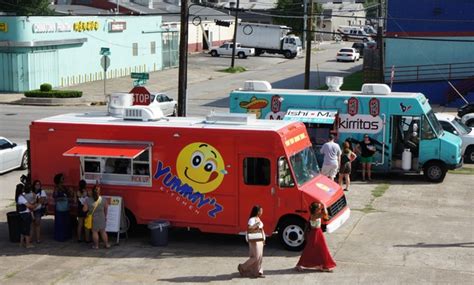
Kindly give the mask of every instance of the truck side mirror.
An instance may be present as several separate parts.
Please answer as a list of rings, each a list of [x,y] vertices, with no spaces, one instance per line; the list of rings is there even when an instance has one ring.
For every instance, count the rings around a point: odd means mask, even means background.
[[[455,130],[453,130],[453,134],[455,135],[459,135],[459,133]]]

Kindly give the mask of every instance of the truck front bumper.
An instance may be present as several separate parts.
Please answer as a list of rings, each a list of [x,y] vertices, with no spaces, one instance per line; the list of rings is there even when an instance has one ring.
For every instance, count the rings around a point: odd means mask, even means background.
[[[335,231],[336,230],[349,219],[350,215],[350,211],[349,207],[347,207],[342,214],[340,214],[337,218],[333,220],[330,224],[326,225],[326,232],[331,233]]]
[[[454,170],[462,167],[463,163],[463,162],[462,158],[458,164],[451,164],[447,165],[447,168],[450,170]]]

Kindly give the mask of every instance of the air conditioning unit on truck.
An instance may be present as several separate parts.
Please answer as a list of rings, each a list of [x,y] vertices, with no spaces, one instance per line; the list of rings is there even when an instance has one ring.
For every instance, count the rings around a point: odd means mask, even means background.
[[[92,187],[99,180],[103,195],[121,196],[124,202],[125,212],[131,224],[143,224],[160,219],[169,220],[172,227],[195,228],[205,232],[232,234],[246,234],[249,211],[258,203],[266,210],[263,219],[267,236],[277,230],[281,241],[289,250],[300,250],[304,245],[304,225],[309,216],[308,206],[314,201],[322,202],[328,207],[329,220],[324,222],[327,232],[333,232],[349,218],[350,212],[344,193],[338,184],[320,174],[308,134],[304,125],[299,122],[256,120],[255,115],[239,114],[212,114],[205,118],[173,117],[152,121],[129,120],[102,113],[91,112],[60,115],[33,121],[30,126],[31,177],[42,181],[44,188],[50,196],[54,187],[53,178],[56,173],[64,173],[66,187],[75,187],[82,178]]]
[[[301,54],[302,50],[302,44],[300,38],[294,35],[288,35],[290,28],[286,26],[251,23],[239,23],[237,30],[237,41],[244,47],[248,47],[255,48],[255,55],[259,56],[264,53],[275,54],[281,54],[288,58],[293,58]]]

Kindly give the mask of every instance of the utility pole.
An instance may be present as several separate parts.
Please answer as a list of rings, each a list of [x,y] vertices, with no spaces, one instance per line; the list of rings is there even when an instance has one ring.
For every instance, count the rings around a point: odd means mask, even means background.
[[[307,27],[306,31],[307,31],[306,45],[307,43],[306,50],[305,72],[304,79],[304,89],[309,89],[310,85],[310,75],[311,53],[311,41],[313,37],[312,19],[313,7],[313,1],[311,0],[310,7],[310,9],[307,9]]]
[[[237,0],[235,13],[234,28],[233,42],[232,51],[231,68],[234,68],[235,60],[236,41],[237,32],[238,24],[238,13],[240,1],[238,0]]]
[[[188,0],[181,0],[181,22],[180,26],[179,61],[178,89],[178,116],[185,117],[186,115],[187,86],[187,65],[188,43],[188,29],[189,15]]]
[[[303,28],[302,39],[302,43],[305,43],[305,40],[307,36],[307,17],[308,19],[307,12],[307,1],[309,0],[303,0],[304,11]],[[302,48],[305,49],[305,47],[306,46],[302,45]]]
[[[385,83],[384,68],[384,48],[383,31],[382,22],[383,24],[382,11],[382,0],[379,0],[378,11],[378,17],[377,38],[377,43],[379,54],[379,83]]]

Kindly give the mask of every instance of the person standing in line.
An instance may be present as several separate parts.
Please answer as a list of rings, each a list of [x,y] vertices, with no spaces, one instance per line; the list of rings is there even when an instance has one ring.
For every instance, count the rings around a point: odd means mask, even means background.
[[[328,142],[323,145],[320,151],[324,156],[323,165],[321,171],[322,174],[333,180],[337,174],[340,163],[341,155],[341,150],[338,144],[334,142],[335,136],[332,134],[330,134]]]
[[[87,184],[85,180],[80,180],[79,182],[79,186],[78,190],[76,194],[77,204],[77,238],[78,242],[82,242],[83,241],[82,237],[84,234],[84,241],[89,243],[90,239],[90,230],[86,229],[84,226],[84,221],[87,215],[87,211],[84,211],[84,205],[87,204],[88,199]]]
[[[252,209],[250,215],[248,223],[248,232],[262,231],[263,236],[263,240],[257,241],[252,241],[248,240],[249,248],[249,259],[242,264],[238,264],[238,270],[241,276],[251,277],[258,278],[264,278],[262,266],[263,256],[263,251],[265,238],[265,234],[263,228],[263,223],[260,219],[263,213],[263,209],[260,205],[255,205]]]
[[[370,182],[372,180],[371,175],[371,167],[373,162],[373,158],[376,152],[375,144],[373,142],[371,138],[366,134],[365,133],[363,141],[358,144],[357,147],[357,151],[360,155],[360,161],[362,165],[362,180],[365,181],[366,179],[366,172],[367,174],[367,178]]]
[[[298,262],[295,269],[301,272],[306,268],[316,269],[325,272],[331,272],[337,266],[328,249],[324,235],[321,228],[321,219],[328,220],[328,214],[325,205],[314,201],[309,207],[310,217],[306,225],[305,234],[306,245]]]
[[[15,194],[15,199],[17,206],[17,211],[20,215],[21,222],[20,243],[20,247],[30,248],[34,248],[34,245],[31,244],[31,235],[32,215],[32,211],[38,206],[34,203],[30,203],[25,196],[24,189],[24,184],[17,184]]]
[[[92,215],[92,229],[93,249],[99,249],[99,233],[107,249],[111,247],[108,241],[108,237],[106,231],[106,224],[108,207],[107,200],[102,198],[100,195],[100,187],[97,185],[95,185],[92,191],[92,199],[89,198],[83,207],[83,211],[88,212],[89,215]]]
[[[345,180],[346,186],[346,188],[344,188],[344,192],[349,190],[350,182],[350,177],[352,166],[352,161],[356,160],[357,155],[353,152],[351,151],[349,142],[345,141],[343,145],[343,152],[341,158],[341,166],[339,172],[339,184],[342,189],[343,181],[344,180]]]
[[[41,222],[42,216],[44,216],[46,212],[47,202],[47,197],[46,192],[42,189],[42,185],[40,181],[39,180],[35,180],[32,185],[33,185],[33,192],[35,193],[37,206],[34,211],[33,232],[36,238],[36,243],[41,243]]]

